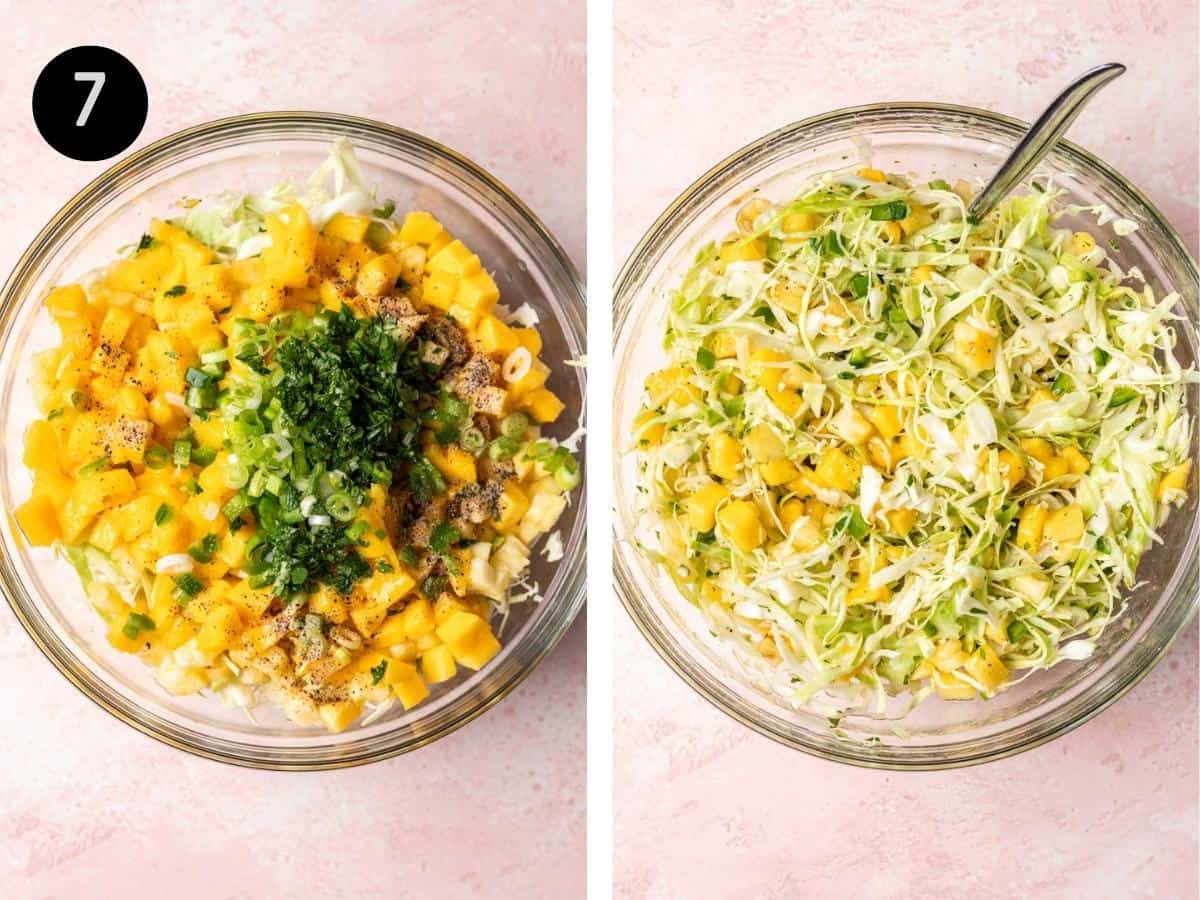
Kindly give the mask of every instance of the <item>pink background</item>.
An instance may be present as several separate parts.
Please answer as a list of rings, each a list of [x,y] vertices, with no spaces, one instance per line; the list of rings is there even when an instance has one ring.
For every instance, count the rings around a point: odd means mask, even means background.
[[[174,900],[257,897],[564,897],[581,895],[584,878],[584,634],[582,619],[534,674],[495,710],[431,747],[385,763],[341,772],[306,775],[249,772],[187,756],[143,737],[89,703],[45,662],[6,607],[0,610],[0,854],[0,896],[7,898],[170,897]],[[6,271],[48,217],[103,166],[59,158],[41,142],[28,111],[33,83],[41,67],[63,49],[92,42],[114,47],[132,60],[148,83],[151,114],[137,146],[210,118],[265,109],[322,109],[374,117],[427,134],[474,159],[502,179],[539,214],[582,269],[584,246],[584,13],[579,2],[559,0],[514,17],[508,4],[457,2],[430,4],[289,2],[264,20],[255,2],[144,5],[74,0],[41,4],[4,0],[5,52],[0,75],[0,188],[6,218],[0,233],[0,267]]]
[[[673,675],[618,609],[615,759],[616,894],[621,898],[852,898],[929,897],[1013,898],[1150,897],[1188,900],[1197,896],[1197,630],[1194,623],[1156,669],[1119,704],[1065,738],[1010,760],[970,770],[907,776],[858,770],[812,759],[761,738],[718,712]],[[971,104],[1030,119],[1067,80],[1091,65],[1113,60],[1129,64],[1129,73],[1104,90],[1068,133],[1133,179],[1179,228],[1194,253],[1197,245],[1197,13],[1193,0],[1113,0],[1072,4],[973,0],[862,3],[696,4],[684,14],[675,5],[616,0],[615,248],[619,263],[670,199],[720,158],[778,125],[837,107],[886,100],[937,100]]]

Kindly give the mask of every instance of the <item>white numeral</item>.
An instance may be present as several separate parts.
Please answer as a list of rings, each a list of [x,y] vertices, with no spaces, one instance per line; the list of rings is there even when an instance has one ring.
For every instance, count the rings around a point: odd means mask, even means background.
[[[92,81],[93,85],[75,123],[77,127],[85,126],[93,109],[101,89],[105,82],[106,76],[104,72],[74,72],[74,80],[79,82]]]

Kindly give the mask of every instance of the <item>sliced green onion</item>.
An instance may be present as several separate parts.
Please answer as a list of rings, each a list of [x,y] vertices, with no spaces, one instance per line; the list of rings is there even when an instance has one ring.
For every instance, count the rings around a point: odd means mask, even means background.
[[[507,438],[516,439],[523,437],[530,425],[530,418],[524,412],[514,412],[505,417],[500,424],[500,430],[502,435]]]
[[[325,510],[337,521],[346,522],[353,518],[356,509],[356,505],[348,493],[339,491],[332,494],[324,500]]]
[[[486,445],[486,439],[482,431],[478,428],[473,426],[463,429],[459,437],[459,444],[464,450],[474,455],[477,455],[482,452]]]

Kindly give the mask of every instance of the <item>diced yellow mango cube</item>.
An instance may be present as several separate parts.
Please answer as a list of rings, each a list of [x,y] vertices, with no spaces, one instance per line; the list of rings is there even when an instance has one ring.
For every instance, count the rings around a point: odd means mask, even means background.
[[[985,640],[970,657],[964,665],[965,672],[980,683],[990,696],[1007,682],[1009,675],[1009,670],[989,643]]]
[[[759,472],[765,483],[770,487],[776,487],[787,483],[795,479],[799,474],[798,468],[788,459],[779,458],[763,464],[759,467]]]
[[[1049,511],[1046,506],[1036,503],[1025,505],[1020,515],[1016,537],[1017,546],[1031,554],[1036,554],[1041,545],[1043,538],[1043,533]]]
[[[1085,530],[1085,521],[1082,508],[1079,504],[1073,503],[1047,513],[1043,529],[1043,539],[1053,542],[1055,556],[1060,559],[1071,560],[1078,554],[1079,544]]]
[[[556,421],[566,407],[559,397],[550,390],[541,387],[531,392],[524,398],[523,406],[538,423],[547,424]]]
[[[322,230],[322,234],[340,239],[350,243],[362,242],[372,221],[370,217],[358,215],[348,215],[340,212],[331,217]]]
[[[820,455],[813,478],[819,484],[828,488],[849,492],[854,489],[862,475],[862,465],[860,461],[839,447],[831,447],[825,449]]]
[[[699,532],[709,532],[715,527],[717,506],[729,497],[730,491],[724,485],[713,482],[698,489],[683,501],[683,506],[689,526]]]
[[[436,624],[433,607],[429,599],[424,597],[416,597],[410,601],[399,614],[399,618],[403,621],[404,631],[408,640],[416,640],[434,631]]]
[[[502,492],[497,502],[498,508],[498,514],[494,522],[495,529],[502,534],[510,534],[515,530],[530,506],[530,499],[517,483],[511,479],[505,482]]]
[[[481,270],[460,279],[455,297],[455,304],[471,310],[481,315],[491,312],[499,298],[499,290],[490,274]]]
[[[725,480],[735,479],[742,460],[742,450],[736,439],[729,432],[720,431],[711,435],[707,443],[707,459],[709,470],[715,475]]]
[[[435,467],[450,481],[460,483],[474,483],[477,479],[476,459],[469,453],[455,445],[442,446],[434,442],[429,442],[424,449],[424,454]]]
[[[758,548],[764,542],[766,535],[754,503],[747,500],[736,500],[727,503],[716,512],[716,521],[724,535],[744,552],[750,552]]]
[[[30,544],[34,546],[49,546],[62,537],[56,507],[48,498],[41,496],[33,496],[16,510],[15,514],[17,521]]]
[[[439,270],[430,273],[422,283],[422,300],[427,304],[443,311],[448,311],[453,305],[459,281],[459,277],[453,272]]]
[[[362,702],[355,700],[346,700],[320,704],[317,711],[329,732],[338,733],[344,730],[359,716],[362,708]]]
[[[196,636],[197,648],[206,655],[212,657],[229,648],[242,631],[242,623],[237,610],[231,603],[217,603],[205,619]]]
[[[490,314],[481,317],[476,327],[475,336],[478,341],[483,352],[494,357],[505,357],[519,346],[517,336],[511,328],[495,316]]]
[[[436,629],[437,636],[447,645],[458,663],[473,670],[478,670],[497,654],[501,647],[484,618],[462,610],[454,610]]]
[[[435,684],[450,680],[455,676],[457,668],[451,648],[445,644],[440,644],[424,652],[420,661],[421,672],[427,682]]]
[[[429,244],[444,233],[444,229],[440,222],[429,212],[421,210],[415,210],[407,213],[399,231],[400,240],[410,243]]]
[[[356,290],[359,296],[377,298],[391,293],[400,275],[400,266],[398,260],[390,254],[382,254],[369,261],[360,269],[355,284]]]
[[[1187,459],[1172,468],[1167,474],[1162,477],[1157,490],[1157,499],[1164,501],[1169,501],[1176,496],[1181,497],[1185,495],[1192,462],[1191,459]]]
[[[372,637],[388,615],[390,602],[386,599],[367,598],[367,602],[356,605],[350,610],[350,617],[357,631],[368,639]]]
[[[414,665],[400,660],[393,659],[388,662],[387,676],[395,694],[407,711],[429,696],[429,689]]]
[[[474,274],[480,271],[481,265],[478,256],[473,253],[460,240],[453,240],[437,252],[431,255],[427,263],[427,269],[430,273],[439,272],[447,272],[460,278]]]

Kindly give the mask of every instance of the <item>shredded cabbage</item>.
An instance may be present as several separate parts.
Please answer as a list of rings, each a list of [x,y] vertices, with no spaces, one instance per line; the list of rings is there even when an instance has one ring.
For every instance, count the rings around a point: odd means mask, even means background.
[[[320,230],[337,212],[352,215],[374,215],[378,205],[374,190],[366,184],[351,143],[343,137],[333,142],[329,156],[311,175],[303,189],[291,181],[283,181],[263,193],[249,194],[226,192],[193,205],[180,217],[170,221],[223,256],[241,259],[257,256],[271,243],[265,228],[265,216],[296,202],[304,207],[316,229]]]
[[[700,610],[711,633],[728,643],[754,682],[794,705],[819,708],[831,714],[901,715],[888,700],[903,696],[905,710],[934,692],[947,699],[993,696],[1024,673],[1091,655],[1102,632],[1121,612],[1120,589],[1134,585],[1138,560],[1160,530],[1188,475],[1189,423],[1183,384],[1198,378],[1174,357],[1179,300],[1125,274],[1090,233],[1064,228],[1064,218],[1088,211],[1129,234],[1135,224],[1105,208],[1065,207],[1053,184],[1003,202],[980,223],[967,221],[970,186],[845,170],[819,175],[787,204],[754,198],[738,212],[738,232],[702,249],[674,291],[664,334],[669,366],[651,375],[635,429],[640,476],[639,519],[651,524],[638,543]]]

